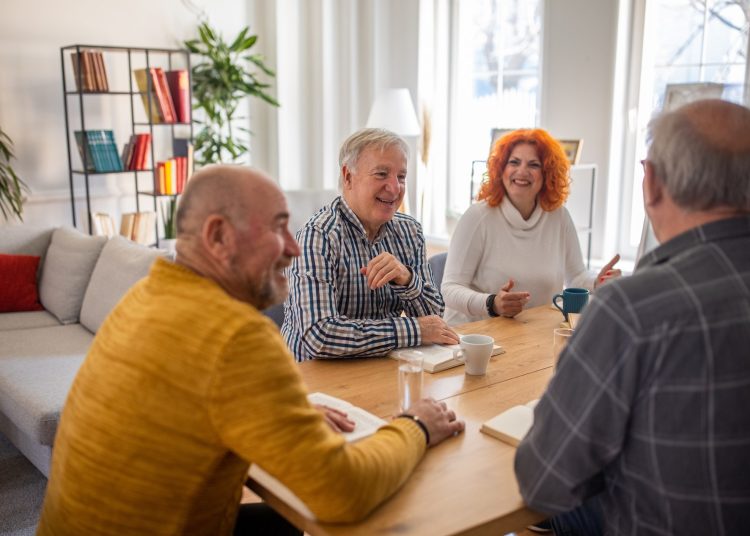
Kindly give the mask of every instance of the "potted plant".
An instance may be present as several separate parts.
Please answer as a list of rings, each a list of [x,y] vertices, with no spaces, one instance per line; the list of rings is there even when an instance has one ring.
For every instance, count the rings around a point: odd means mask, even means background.
[[[248,129],[234,123],[245,118],[237,116],[238,105],[248,96],[253,96],[261,99],[273,106],[279,106],[278,102],[265,91],[271,86],[258,78],[258,71],[249,70],[253,66],[269,77],[274,77],[275,73],[265,65],[263,56],[248,53],[258,40],[258,35],[249,35],[249,28],[245,27],[230,44],[205,21],[198,26],[199,39],[188,40],[184,44],[190,52],[199,56],[200,60],[192,69],[194,109],[203,111],[203,120],[196,120],[202,127],[195,140],[196,160],[199,164],[226,162],[236,162],[250,151],[247,141],[239,137],[238,133],[249,133]]]
[[[160,244],[160,247],[169,251],[175,251],[176,235],[176,220],[177,198],[176,196],[170,196],[169,198],[163,199],[160,207],[161,211],[163,226],[163,238],[159,240]]]
[[[24,198],[24,192],[28,192],[28,187],[18,176],[11,165],[11,161],[14,157],[13,150],[13,143],[9,136],[0,129],[0,211],[2,211],[3,217],[7,220],[14,216],[22,220],[22,214]]]

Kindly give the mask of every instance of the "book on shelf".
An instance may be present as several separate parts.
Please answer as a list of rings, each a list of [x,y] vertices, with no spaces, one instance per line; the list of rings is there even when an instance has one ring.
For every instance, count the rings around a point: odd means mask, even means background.
[[[71,55],[75,84],[77,90],[84,92],[108,92],[109,88],[105,65],[102,52],[94,50],[81,50],[80,54],[74,51]],[[79,74],[80,76],[80,85],[79,82]]]
[[[190,139],[183,138],[173,138],[173,155],[177,158],[183,157],[185,160],[185,168],[181,178],[183,178],[182,185],[183,189],[185,184],[193,174],[194,168],[194,147]]]
[[[150,245],[156,242],[155,226],[156,220],[156,213],[152,211],[143,212],[125,213],[121,216],[120,235],[139,244]]]
[[[75,131],[75,137],[82,163],[85,161],[86,171],[91,172],[111,172],[122,171],[122,164],[112,130],[88,130],[86,131]]]
[[[135,80],[139,90],[146,113],[147,119],[153,123],[161,123],[165,122],[157,97],[157,91],[156,86],[151,79],[147,70],[145,69],[135,69],[133,72]]]
[[[435,373],[465,364],[459,358],[459,353],[461,350],[460,344],[450,345],[444,345],[432,344],[414,347],[393,349],[389,352],[388,357],[400,360],[407,360],[413,358],[422,358],[423,370],[429,373]],[[504,353],[505,349],[498,344],[494,344],[491,356],[498,355]]]
[[[176,113],[176,120],[180,123],[190,123],[190,103],[189,80],[188,70],[184,69],[179,70],[172,70],[165,73],[170,92]]]
[[[308,395],[309,403],[327,406],[344,411],[350,419],[356,423],[354,431],[342,434],[348,442],[354,442],[374,434],[379,428],[388,422],[344,400],[322,393],[316,392]],[[303,516],[314,521],[315,517],[306,504],[282,483],[257,464],[253,463],[249,471],[249,476]]]
[[[158,67],[151,67],[148,69],[137,69],[133,71],[143,102],[147,115],[153,123],[177,123],[177,115],[166,75],[162,69]],[[149,99],[149,85],[151,90]],[[149,101],[150,99],[150,114],[149,111]]]
[[[538,402],[538,398],[523,405],[514,406],[490,419],[484,422],[479,430],[488,435],[492,436],[513,446],[518,446],[522,439],[526,436],[534,421],[534,409]]]
[[[147,162],[148,150],[150,142],[150,133],[131,135],[129,142],[125,146],[122,153],[122,162],[124,169],[132,171],[135,170],[145,170]]]
[[[100,212],[92,213],[92,230],[94,235],[112,237],[116,235],[114,219],[109,214]]]

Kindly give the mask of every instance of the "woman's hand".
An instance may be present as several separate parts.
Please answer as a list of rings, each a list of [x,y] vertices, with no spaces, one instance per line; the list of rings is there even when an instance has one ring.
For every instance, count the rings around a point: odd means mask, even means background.
[[[507,283],[503,286],[497,294],[494,301],[494,308],[496,313],[502,316],[509,317],[513,317],[522,311],[523,307],[527,304],[530,299],[530,292],[510,292],[514,285],[513,279],[509,279]]]
[[[620,269],[613,269],[615,264],[620,260],[620,255],[616,254],[602,269],[599,273],[594,283],[594,289],[610,280],[621,276],[622,274]]]

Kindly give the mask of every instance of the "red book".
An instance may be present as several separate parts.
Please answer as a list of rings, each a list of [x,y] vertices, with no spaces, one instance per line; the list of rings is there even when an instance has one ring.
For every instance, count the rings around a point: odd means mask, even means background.
[[[150,134],[147,133],[143,134],[138,134],[137,150],[136,165],[135,169],[140,170],[145,170],[147,166],[148,156],[148,150],[150,143]]]
[[[177,121],[181,123],[190,123],[189,78],[187,70],[176,70],[165,72],[170,92],[176,111]]]
[[[160,69],[151,67],[149,73],[151,80],[152,87],[160,113],[164,120],[163,123],[170,123],[174,122],[173,118],[170,114],[170,110],[163,87],[160,82],[160,78],[158,72]]]
[[[155,86],[160,93],[159,97],[164,107],[165,122],[172,123],[177,122],[176,113],[174,105],[165,74],[162,68],[154,68],[156,79],[154,82]]]

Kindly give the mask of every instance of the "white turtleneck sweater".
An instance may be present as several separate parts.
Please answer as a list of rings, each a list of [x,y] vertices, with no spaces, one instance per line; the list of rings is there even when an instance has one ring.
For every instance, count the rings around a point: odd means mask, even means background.
[[[549,213],[537,206],[529,219],[525,220],[506,196],[498,207],[489,207],[485,201],[474,204],[463,214],[451,239],[441,290],[446,304],[445,321],[452,325],[488,318],[486,300],[489,294],[498,293],[510,278],[516,283],[511,291],[528,291],[531,295],[527,308],[550,303],[554,294],[561,292],[564,287],[583,287],[592,290],[595,276],[586,271],[574,223],[564,206]]]

